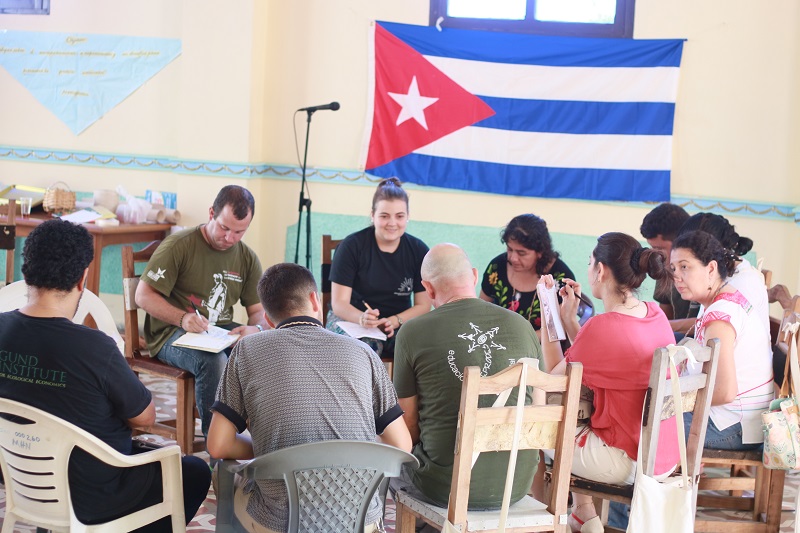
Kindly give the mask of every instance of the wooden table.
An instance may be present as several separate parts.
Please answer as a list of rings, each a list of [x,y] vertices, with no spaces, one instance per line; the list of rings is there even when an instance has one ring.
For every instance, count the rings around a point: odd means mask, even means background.
[[[82,224],[94,238],[94,258],[90,265],[86,287],[95,294],[99,294],[100,283],[102,251],[105,246],[164,240],[173,224],[121,224],[117,226],[109,226],[101,227],[94,224]],[[49,214],[42,213],[33,213],[31,217],[24,218],[16,217],[16,237],[27,237],[33,229],[43,222],[52,218]]]

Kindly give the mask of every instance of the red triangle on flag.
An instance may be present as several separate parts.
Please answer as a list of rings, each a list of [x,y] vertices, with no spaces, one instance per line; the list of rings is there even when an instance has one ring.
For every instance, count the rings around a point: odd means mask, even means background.
[[[390,162],[453,132],[492,116],[496,113],[481,99],[467,91],[432,64],[421,54],[379,25],[375,24],[374,53],[375,91],[373,97],[373,120],[365,168],[372,169]],[[399,102],[411,102],[404,106]]]

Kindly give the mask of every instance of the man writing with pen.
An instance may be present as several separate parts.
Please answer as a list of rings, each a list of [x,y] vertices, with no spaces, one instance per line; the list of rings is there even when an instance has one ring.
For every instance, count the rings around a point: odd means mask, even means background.
[[[252,194],[242,187],[230,185],[221,189],[209,211],[209,221],[205,224],[176,233],[165,239],[155,252],[144,271],[136,291],[136,303],[147,312],[144,333],[151,355],[171,365],[191,372],[195,377],[195,396],[202,423],[202,433],[207,436],[211,418],[210,411],[230,350],[213,353],[172,345],[174,341],[187,332],[199,333],[208,330],[209,325],[215,325],[242,336],[260,332],[267,328],[256,287],[262,273],[261,265],[255,253],[241,241],[253,218],[255,203]],[[233,323],[233,304],[241,302],[248,316],[248,326]]]

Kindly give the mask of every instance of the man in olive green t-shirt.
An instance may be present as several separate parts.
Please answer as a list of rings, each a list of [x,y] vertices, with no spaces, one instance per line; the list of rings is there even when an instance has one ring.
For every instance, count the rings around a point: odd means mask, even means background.
[[[541,359],[541,348],[534,330],[522,316],[477,298],[475,291],[478,275],[463,250],[452,244],[441,244],[430,249],[421,266],[422,282],[436,309],[431,312],[409,321],[399,330],[396,342],[393,380],[414,444],[413,454],[420,460],[420,467],[415,471],[406,473],[413,487],[402,481],[392,486],[446,508],[451,482],[457,422],[464,368],[468,366],[480,366],[482,375],[492,375],[512,365],[519,359],[526,357]],[[472,470],[469,505],[470,509],[497,509],[501,506],[509,454],[505,452],[482,453]],[[512,494],[512,503],[522,498],[529,491],[539,458],[537,449],[519,451]],[[509,398],[509,405],[516,404],[516,398]]]
[[[174,233],[161,243],[146,266],[136,290],[135,302],[147,312],[144,333],[151,355],[168,364],[191,372],[195,377],[195,399],[201,419],[201,431],[207,436],[212,416],[210,411],[230,350],[214,353],[172,345],[175,341],[187,332],[203,333],[213,324],[243,336],[267,329],[263,308],[258,298],[256,287],[262,273],[261,265],[255,253],[241,241],[254,216],[255,202],[251,193],[241,186],[229,185],[221,189],[209,210],[209,219],[206,224]],[[249,324],[240,326],[233,321],[233,307],[238,301],[244,306]]]

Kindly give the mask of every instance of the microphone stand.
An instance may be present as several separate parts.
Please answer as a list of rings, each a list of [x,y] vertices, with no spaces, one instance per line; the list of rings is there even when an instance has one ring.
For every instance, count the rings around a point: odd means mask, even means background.
[[[311,257],[310,243],[311,239],[311,199],[305,197],[307,163],[307,159],[311,119],[315,110],[307,109],[307,124],[304,156],[303,160],[301,186],[299,198],[297,234],[294,262],[299,265],[299,253],[300,237],[303,211],[305,207],[307,213],[306,220],[306,268],[310,269]]]

